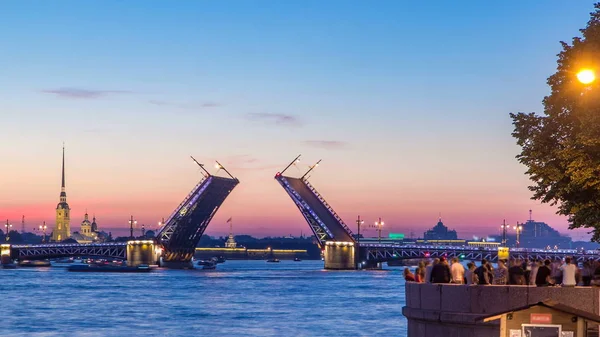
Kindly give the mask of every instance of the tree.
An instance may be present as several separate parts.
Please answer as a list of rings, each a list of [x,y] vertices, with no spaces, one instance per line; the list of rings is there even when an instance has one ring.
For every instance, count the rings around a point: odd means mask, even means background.
[[[592,241],[600,242],[600,86],[597,81],[586,85],[579,82],[576,75],[582,69],[593,69],[600,72],[600,3],[596,3],[586,28],[581,30],[582,36],[573,38],[571,45],[562,41],[562,51],[558,54],[557,71],[546,80],[552,92],[543,99],[544,114],[526,113],[510,113],[514,126],[513,136],[522,150],[517,159],[528,168],[526,172],[534,183],[529,188],[533,193],[532,199],[558,206],[557,214],[568,216],[569,228],[591,228],[593,234]]]

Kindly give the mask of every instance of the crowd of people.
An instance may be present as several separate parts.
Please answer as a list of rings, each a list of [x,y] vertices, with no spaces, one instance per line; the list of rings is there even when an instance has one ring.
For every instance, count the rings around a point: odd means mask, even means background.
[[[449,264],[445,257],[432,259],[433,261],[426,260],[420,261],[418,266],[414,273],[408,268],[404,268],[404,277],[407,282],[432,283],[447,283],[473,285],[523,285],[550,286],[600,286],[600,262],[588,260],[580,267],[568,256],[562,261],[538,260],[499,260],[495,267],[492,263],[484,259],[478,266],[473,262],[468,262],[465,268],[458,258],[452,258]]]

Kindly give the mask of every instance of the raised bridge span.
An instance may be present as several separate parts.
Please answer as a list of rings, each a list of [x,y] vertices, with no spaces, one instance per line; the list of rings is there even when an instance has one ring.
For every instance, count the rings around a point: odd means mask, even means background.
[[[203,177],[172,213],[159,231],[155,240],[132,240],[125,242],[78,244],[71,244],[53,243],[37,245],[2,245],[0,255],[9,255],[11,259],[28,260],[56,258],[74,256],[90,256],[108,258],[126,259],[135,263],[152,263],[159,259],[162,266],[178,268],[190,266],[195,248],[210,222],[226,198],[238,184],[239,180],[233,176],[217,161],[217,167],[229,176],[225,177],[212,175],[198,162],[192,157],[194,161],[202,170]]]
[[[283,170],[275,175],[275,178],[288,194],[303,216],[317,239],[318,245],[324,250],[325,268],[332,269],[377,268],[381,263],[397,260],[434,258],[439,257],[456,257],[467,260],[481,260],[498,261],[498,248],[446,246],[409,245],[366,242],[358,242],[350,229],[319,192],[308,182],[308,175],[320,162],[310,167],[306,173],[298,178],[283,175],[291,166],[299,163],[299,155]],[[548,259],[553,260],[562,259],[567,256],[571,256],[578,261],[583,261],[589,259],[600,260],[599,251],[568,250],[553,250],[512,248],[509,255],[510,259]]]

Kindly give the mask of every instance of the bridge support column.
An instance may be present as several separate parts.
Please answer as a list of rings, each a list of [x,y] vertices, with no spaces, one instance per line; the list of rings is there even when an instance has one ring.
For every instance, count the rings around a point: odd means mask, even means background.
[[[336,270],[356,270],[355,261],[355,246],[353,242],[327,241],[325,247],[324,259],[325,265],[325,269]]]
[[[11,254],[11,245],[9,244],[1,244],[0,247],[0,264],[10,264],[12,263]]]
[[[133,240],[127,242],[127,266],[138,266],[144,264],[150,265],[153,264],[157,264],[156,251],[156,246],[153,240]]]

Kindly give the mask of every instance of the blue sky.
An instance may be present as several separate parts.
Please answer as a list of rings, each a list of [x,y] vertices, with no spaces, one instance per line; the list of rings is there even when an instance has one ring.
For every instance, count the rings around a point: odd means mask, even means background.
[[[67,143],[68,192],[76,224],[86,208],[98,210],[107,226],[123,226],[132,211],[149,224],[170,213],[199,177],[187,160],[190,153],[205,161],[216,159],[226,162],[243,183],[226,203],[210,229],[226,232],[223,219],[236,215],[243,230],[264,234],[295,232],[309,229],[293,205],[271,176],[299,152],[312,161],[325,159],[312,180],[348,223],[360,212],[371,218],[382,216],[398,227],[395,231],[420,230],[433,225],[441,211],[447,224],[465,233],[479,234],[480,227],[490,233],[503,218],[513,222],[526,220],[528,208],[562,231],[567,227],[565,219],[553,215],[554,209],[530,200],[524,169],[513,157],[519,152],[511,136],[510,111],[541,111],[541,99],[549,91],[544,79],[555,71],[560,39],[570,41],[587,22],[593,3],[585,1],[505,2],[303,1],[5,1],[0,4],[0,121],[3,127],[0,155],[5,158],[0,196],[8,217],[20,218],[20,213],[29,212],[33,221],[52,220],[54,204],[58,201],[61,143]]]

